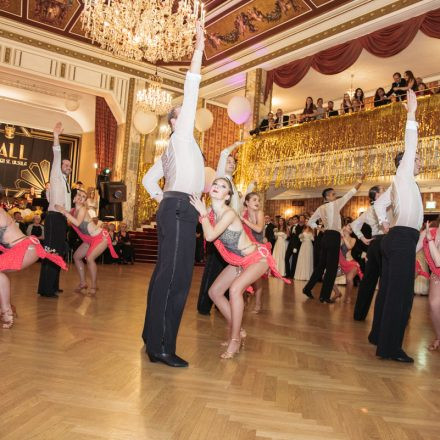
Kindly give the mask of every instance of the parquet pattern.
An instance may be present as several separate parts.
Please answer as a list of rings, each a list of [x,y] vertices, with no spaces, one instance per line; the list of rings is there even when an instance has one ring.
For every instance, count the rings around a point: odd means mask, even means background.
[[[440,436],[440,353],[431,353],[426,348],[433,335],[429,322],[427,298],[416,297],[405,345],[409,354],[415,356],[417,362],[412,366],[377,360],[372,347],[366,342],[371,316],[365,324],[351,321],[352,305],[338,304],[330,306],[307,300],[301,293],[302,283],[286,286],[276,280],[267,281],[265,311],[259,315],[250,314],[251,306],[245,311],[245,327],[249,334],[244,351],[233,361],[219,361],[220,343],[225,335],[225,324],[216,312],[209,317],[199,316],[194,309],[203,268],[196,268],[178,342],[178,353],[190,362],[189,369],[174,369],[148,362],[140,338],[144,318],[146,285],[153,269],[152,265],[138,264],[134,266],[100,266],[100,288],[96,300],[73,293],[76,280],[74,269],[62,275],[63,292],[58,300],[42,299],[35,294],[39,265],[12,276],[14,299],[19,315],[14,329],[0,331],[0,439],[9,440],[322,440],[438,440]]]

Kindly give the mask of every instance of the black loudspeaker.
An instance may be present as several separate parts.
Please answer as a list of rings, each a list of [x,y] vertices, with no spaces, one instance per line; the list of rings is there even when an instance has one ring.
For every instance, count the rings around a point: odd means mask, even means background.
[[[103,198],[107,201],[111,203],[120,203],[126,201],[127,192],[126,185],[122,182],[105,182],[101,184],[103,187]]]
[[[100,199],[99,208],[99,219],[103,221],[109,222],[116,221],[123,221],[123,216],[122,203],[109,203],[102,199]]]

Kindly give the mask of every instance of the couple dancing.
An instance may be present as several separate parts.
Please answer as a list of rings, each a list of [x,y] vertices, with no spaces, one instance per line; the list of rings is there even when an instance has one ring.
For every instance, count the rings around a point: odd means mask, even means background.
[[[176,339],[191,282],[195,249],[196,227],[199,215],[206,239],[214,243],[229,264],[211,287],[210,295],[226,319],[229,327],[229,338],[226,351],[222,354],[222,358],[230,358],[239,352],[242,341],[241,322],[243,311],[243,293],[247,287],[259,279],[272,264],[270,253],[260,245],[254,243],[244,231],[240,218],[228,205],[234,196],[232,184],[228,178],[217,178],[211,187],[212,209],[209,213],[200,198],[205,182],[203,157],[193,135],[199,88],[201,64],[204,45],[204,28],[198,23],[195,49],[190,68],[185,80],[183,106],[172,109],[168,116],[172,132],[167,149],[161,157],[143,178],[143,183],[150,195],[160,203],[157,215],[159,250],[158,260],[149,285],[145,322],[142,336],[151,362],[161,362],[172,367],[186,367],[189,363],[176,354]],[[159,187],[158,182],[162,177],[166,178],[164,190]],[[223,294],[229,289],[231,301],[227,301]]]

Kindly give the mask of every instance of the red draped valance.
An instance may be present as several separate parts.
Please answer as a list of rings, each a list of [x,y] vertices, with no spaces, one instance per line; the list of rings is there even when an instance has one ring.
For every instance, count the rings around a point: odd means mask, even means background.
[[[440,38],[440,8],[397,24],[392,25],[364,36],[322,51],[316,54],[287,64],[268,72],[265,90],[265,101],[269,95],[274,83],[281,87],[286,88],[292,87],[301,81],[312,66],[319,73],[330,75],[339,73],[345,70],[355,63],[363,49],[378,57],[391,57],[405,49],[412,41],[419,30],[431,37]]]
[[[96,97],[95,133],[95,149],[96,161],[98,165],[98,172],[99,172],[106,168],[113,168],[115,156],[116,148],[117,126],[117,122],[104,98],[100,97]]]

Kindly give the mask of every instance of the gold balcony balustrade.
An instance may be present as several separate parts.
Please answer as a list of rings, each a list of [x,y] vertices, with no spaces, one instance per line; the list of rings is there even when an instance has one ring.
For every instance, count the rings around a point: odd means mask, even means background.
[[[399,102],[373,109],[315,121],[262,133],[249,139],[240,149],[236,180],[242,188],[250,181],[256,180],[258,190],[265,190],[270,186],[290,188],[318,187],[325,185],[342,185],[352,183],[360,174],[366,174],[367,179],[395,175],[394,158],[397,152],[404,150],[404,140],[406,117],[406,109]],[[419,123],[419,143],[418,150],[423,162],[422,178],[433,179],[440,177],[440,94],[418,98],[417,119]]]

